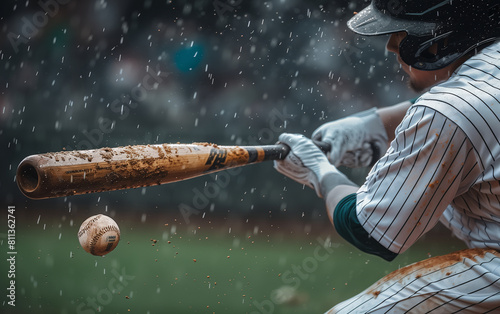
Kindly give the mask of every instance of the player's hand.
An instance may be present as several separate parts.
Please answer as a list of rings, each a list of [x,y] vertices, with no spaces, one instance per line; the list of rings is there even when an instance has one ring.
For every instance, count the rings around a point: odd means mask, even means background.
[[[291,150],[284,160],[274,161],[274,166],[277,171],[298,182],[306,185],[314,189],[319,197],[323,197],[324,190],[321,185],[324,178],[332,175],[344,177],[329,161],[325,154],[309,139],[302,135],[296,134],[285,133],[280,135],[279,142],[288,145]]]
[[[388,146],[388,137],[384,126],[375,108],[374,108],[348,117],[324,124],[314,131],[312,137],[313,139],[329,143],[331,148],[328,158],[332,164],[336,166],[359,167],[373,166],[386,150]]]

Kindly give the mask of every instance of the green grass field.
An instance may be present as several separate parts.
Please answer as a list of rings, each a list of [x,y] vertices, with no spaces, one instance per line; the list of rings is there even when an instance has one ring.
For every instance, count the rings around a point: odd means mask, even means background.
[[[85,252],[79,245],[76,235],[79,225],[63,219],[42,216],[39,222],[35,217],[16,226],[16,262],[15,267],[16,307],[9,306],[5,291],[9,280],[2,280],[4,293],[1,313],[266,313],[322,313],[336,303],[359,292],[384,275],[411,262],[462,248],[459,242],[439,242],[431,235],[390,264],[376,257],[361,253],[342,240],[334,237],[326,250],[318,241],[318,236],[325,240],[333,230],[315,230],[314,234],[304,232],[300,224],[265,227],[248,224],[247,228],[231,228],[229,222],[217,223],[206,221],[189,228],[161,219],[148,219],[148,223],[138,223],[135,217],[118,220],[122,233],[122,239],[116,250],[105,257],[95,257]],[[6,278],[9,268],[5,257],[0,260],[1,277]],[[2,255],[7,256],[6,238],[1,241]]]

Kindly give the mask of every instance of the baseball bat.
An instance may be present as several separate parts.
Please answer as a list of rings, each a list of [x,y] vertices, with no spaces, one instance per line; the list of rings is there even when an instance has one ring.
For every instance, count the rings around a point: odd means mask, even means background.
[[[157,185],[184,180],[227,169],[272,160],[283,160],[289,152],[289,147],[283,144],[255,146],[220,146],[215,144],[201,143],[191,144],[172,144],[142,145],[74,151],[66,151],[34,155],[29,156],[22,160],[17,169],[16,180],[19,188],[24,195],[32,199],[41,199],[142,187]],[[325,152],[329,151],[329,145],[323,142],[314,142]]]

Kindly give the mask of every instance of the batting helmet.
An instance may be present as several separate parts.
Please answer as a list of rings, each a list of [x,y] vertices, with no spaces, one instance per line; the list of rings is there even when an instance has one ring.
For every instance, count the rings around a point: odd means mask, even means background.
[[[488,44],[500,38],[500,0],[372,0],[371,4],[348,21],[348,27],[355,32],[362,35],[376,35],[389,34],[404,31],[408,34],[399,45],[399,53],[402,60],[407,64],[415,68],[423,70],[434,70],[442,68],[475,49]],[[436,43],[438,47],[436,54],[429,52],[429,48]]]

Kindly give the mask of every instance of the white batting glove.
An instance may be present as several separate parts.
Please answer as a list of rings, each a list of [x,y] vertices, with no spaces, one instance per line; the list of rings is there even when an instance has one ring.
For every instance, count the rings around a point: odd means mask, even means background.
[[[338,171],[336,167],[331,164],[325,154],[309,139],[302,135],[285,133],[280,135],[279,142],[288,145],[291,149],[285,160],[274,161],[274,166],[277,171],[298,182],[314,189],[319,197],[326,196],[329,191],[339,184],[348,185],[355,185],[345,175]]]
[[[351,168],[372,166],[383,154],[388,149],[388,137],[384,126],[374,107],[372,109],[341,119],[324,124],[314,131],[312,137],[313,139],[329,143],[331,148],[328,158],[333,165],[338,166],[346,166]]]

